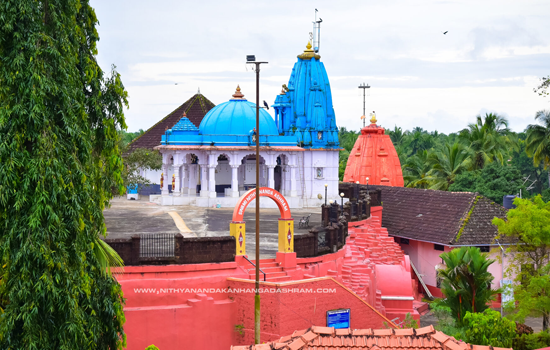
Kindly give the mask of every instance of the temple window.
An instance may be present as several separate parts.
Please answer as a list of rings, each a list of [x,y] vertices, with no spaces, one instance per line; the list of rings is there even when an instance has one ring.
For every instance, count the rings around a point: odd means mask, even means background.
[[[323,178],[323,168],[319,167],[317,167],[316,170],[316,178]]]

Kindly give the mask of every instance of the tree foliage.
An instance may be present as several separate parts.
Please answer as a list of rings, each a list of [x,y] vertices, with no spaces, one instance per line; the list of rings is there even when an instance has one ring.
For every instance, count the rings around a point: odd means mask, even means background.
[[[440,255],[446,265],[445,269],[439,271],[438,275],[441,279],[441,290],[447,299],[441,300],[441,305],[449,308],[454,319],[458,327],[462,327],[464,318],[467,312],[482,312],[488,308],[488,303],[500,291],[491,289],[491,283],[494,278],[488,271],[489,266],[495,261],[487,258],[486,254],[481,253],[478,247],[462,247]]]
[[[465,334],[465,341],[471,344],[507,348],[511,348],[514,339],[516,335],[516,324],[514,322],[502,317],[500,313],[491,309],[487,309],[481,313],[473,313],[467,312],[464,318]]]
[[[541,84],[536,88],[535,87],[534,92],[544,97],[548,96],[550,93],[548,90],[550,86],[550,76],[546,76],[548,77],[543,77],[539,80],[541,80]]]
[[[536,166],[541,162],[546,170],[550,165],[550,111],[546,110],[543,110],[536,113],[535,119],[544,125],[530,124],[527,128],[526,153],[533,158],[534,165]],[[548,173],[548,182],[550,188],[550,170]]]
[[[512,317],[523,322],[525,317],[533,313],[543,317],[543,329],[548,330],[550,311],[550,202],[544,202],[541,197],[537,196],[533,200],[516,198],[514,202],[516,208],[508,211],[506,219],[495,218],[493,222],[499,229],[499,240],[501,236],[514,243],[507,250],[509,258],[507,271],[508,275],[515,276],[514,292],[517,305],[509,305],[518,312]]]
[[[141,186],[150,184],[149,180],[141,175],[140,170],[160,170],[162,167],[162,156],[158,151],[141,148],[138,148],[129,153],[124,156],[124,163],[125,167],[122,176],[125,187],[138,184]]]
[[[43,2],[24,0],[5,0],[2,4],[0,23],[0,223],[4,233],[0,236],[1,272],[0,299],[6,303],[0,322],[0,349],[115,349],[126,345],[123,329],[122,293],[120,286],[104,269],[97,254],[99,235],[106,232],[102,211],[112,197],[112,188],[123,189],[121,174],[123,169],[117,129],[126,127],[122,110],[128,96],[115,69],[106,77],[96,62],[98,34],[95,28],[98,21],[88,1],[51,0]]]
[[[525,188],[520,171],[515,167],[506,165],[502,166],[497,161],[489,164],[481,170],[464,172],[455,177],[455,181],[449,188],[450,191],[461,192],[477,192],[497,203],[502,203],[504,195],[514,195],[519,194],[521,188],[525,194]]]

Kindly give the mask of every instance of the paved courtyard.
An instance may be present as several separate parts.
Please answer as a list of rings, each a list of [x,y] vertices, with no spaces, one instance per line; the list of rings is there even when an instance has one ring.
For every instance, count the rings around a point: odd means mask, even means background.
[[[122,197],[117,197],[112,202],[111,208],[105,209],[104,214],[109,238],[122,238],[137,234],[176,233],[181,232],[186,237],[229,236],[229,225],[233,212],[233,208],[203,208],[191,206],[162,206],[148,201],[148,197],[143,197],[139,200],[128,200]],[[261,209],[260,216],[260,238],[261,246],[260,250],[261,258],[274,258],[278,247],[278,219],[280,215],[278,209]],[[252,257],[255,253],[255,210],[254,206],[249,206],[245,212],[244,219],[246,223],[247,241],[247,254]],[[307,233],[309,228],[299,228],[298,222],[300,218],[311,213],[310,228],[319,224],[321,220],[321,214],[320,209],[291,209],[292,216],[295,220],[295,235]],[[178,227],[174,216],[175,212],[182,219],[189,232],[181,230],[182,226]]]

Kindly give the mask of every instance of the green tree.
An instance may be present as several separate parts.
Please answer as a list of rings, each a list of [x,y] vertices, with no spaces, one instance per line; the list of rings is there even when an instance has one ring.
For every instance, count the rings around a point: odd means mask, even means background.
[[[454,183],[449,186],[449,191],[464,192],[477,192],[497,203],[502,203],[503,196],[519,194],[520,190],[525,191],[525,187],[522,179],[522,175],[517,168],[507,165],[502,166],[497,162],[487,164],[482,170],[464,172],[456,176]]]
[[[456,176],[469,169],[471,165],[471,159],[463,145],[456,143],[452,145],[446,144],[442,150],[433,153],[431,157],[432,170],[430,172],[433,178],[433,180],[429,188],[439,190],[446,190],[454,183]]]
[[[162,156],[158,151],[141,148],[138,148],[129,153],[124,156],[124,163],[125,167],[122,176],[124,182],[124,186],[126,187],[137,184],[142,185],[147,185],[151,183],[147,178],[140,175],[140,170],[160,170],[162,167]]]
[[[491,309],[487,309],[480,313],[473,313],[467,312],[464,318],[465,338],[464,340],[468,343],[476,345],[483,345],[497,347],[508,348],[512,348],[512,343],[516,335],[516,324],[514,322],[502,317],[500,313]]]
[[[119,133],[120,143],[119,148],[123,149],[129,145],[133,140],[140,136],[144,134],[146,132],[142,129],[138,129],[140,130],[136,132],[127,132],[123,130],[119,130],[118,133]]]
[[[482,312],[488,308],[488,304],[500,290],[491,290],[491,283],[494,278],[488,270],[489,267],[495,260],[487,258],[487,255],[480,252],[479,248],[475,247],[462,247],[440,255],[446,265],[445,269],[439,271],[438,275],[441,279],[441,290],[447,299],[441,300],[441,305],[449,308],[459,327],[464,325],[464,317],[467,312]]]
[[[347,165],[347,161],[356,141],[360,135],[360,132],[348,131],[345,127],[341,127],[339,131],[339,138],[340,146],[345,149],[339,152],[339,179],[342,180],[345,172],[345,169]]]
[[[408,158],[406,163],[402,164],[403,175],[406,187],[418,188],[422,188],[426,189],[429,188],[433,180],[433,178],[430,173],[432,169],[432,165],[430,161],[431,152],[424,150],[425,151],[420,151],[412,157]]]
[[[513,201],[517,208],[508,210],[506,220],[498,218],[493,219],[493,224],[498,227],[499,235],[498,240],[502,237],[509,241],[515,243],[507,248],[508,261],[507,272],[508,276],[515,276],[514,293],[517,304],[517,313],[512,316],[522,323],[526,316],[533,313],[543,317],[543,330],[548,329],[550,312],[549,286],[550,242],[550,202],[544,202],[540,196],[536,196],[533,200],[517,198]]]
[[[0,223],[4,230],[0,238],[1,270],[0,299],[6,302],[0,322],[0,348],[7,349],[113,349],[125,346],[123,302],[120,285],[105,271],[101,253],[109,254],[98,238],[106,232],[102,211],[112,197],[112,188],[123,189],[121,175],[123,169],[116,129],[125,128],[123,109],[127,96],[118,74],[113,68],[110,77],[105,76],[96,61],[98,35],[95,27],[98,21],[88,1],[74,2],[55,0],[45,2],[5,0],[3,4],[0,22]]]
[[[474,170],[483,168],[488,163],[497,160],[502,164],[510,148],[515,148],[515,144],[511,138],[507,119],[491,113],[484,116],[485,117],[477,116],[477,123],[469,124],[467,128],[462,130],[459,135],[460,140],[466,144],[470,149],[472,153],[473,161],[472,165]]]
[[[533,91],[541,96],[545,97],[549,95],[548,89],[550,85],[550,76],[546,77],[543,77],[539,80],[541,80],[541,84],[536,88]]]
[[[526,151],[529,156],[533,158],[534,165],[536,166],[542,162],[546,170],[550,164],[550,111],[546,110],[543,110],[536,113],[535,119],[544,125],[532,124],[528,125],[527,130]],[[550,188],[550,170],[548,173],[548,182]]]
[[[545,170],[543,164],[539,164],[538,166],[534,166],[533,159],[528,156],[525,149],[526,147],[526,133],[520,133],[518,139],[518,149],[512,152],[510,164],[516,168],[521,172],[523,181],[524,181],[526,186],[531,187],[526,189],[528,189],[531,195],[540,194],[547,188],[548,170]]]

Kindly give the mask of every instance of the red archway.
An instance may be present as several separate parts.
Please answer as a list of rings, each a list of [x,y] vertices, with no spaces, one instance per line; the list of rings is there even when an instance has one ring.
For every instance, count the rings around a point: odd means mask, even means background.
[[[259,189],[260,197],[268,197],[275,201],[280,211],[281,215],[281,219],[290,220],[291,218],[291,214],[288,202],[281,193],[271,188],[267,187],[262,187]],[[234,209],[232,221],[235,222],[242,222],[243,218],[244,212],[250,202],[256,199],[256,189],[251,189],[240,198],[236,205]]]

